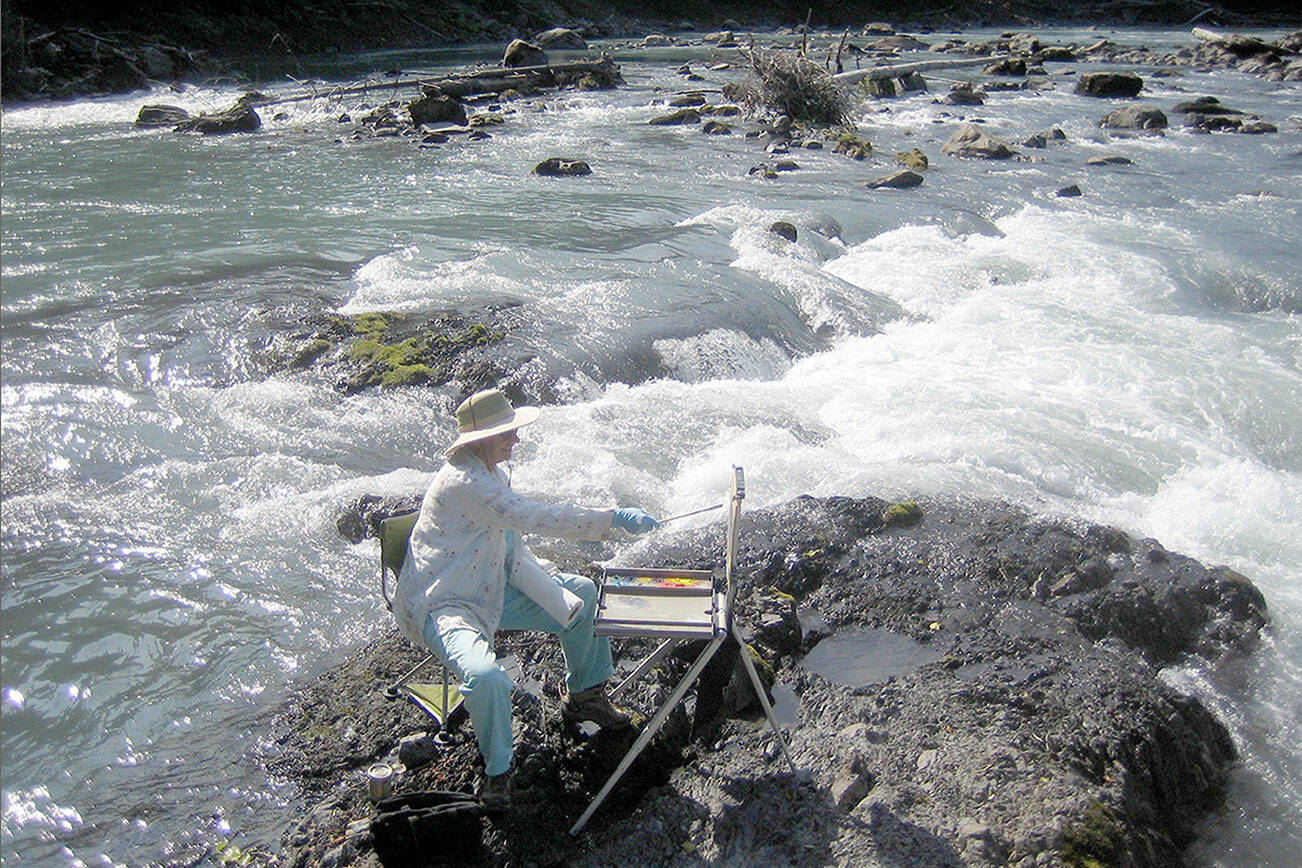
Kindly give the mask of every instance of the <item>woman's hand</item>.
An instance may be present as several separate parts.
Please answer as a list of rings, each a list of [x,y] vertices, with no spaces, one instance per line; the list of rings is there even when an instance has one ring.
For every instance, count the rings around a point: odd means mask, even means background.
[[[658,526],[658,522],[642,509],[634,507],[626,507],[614,510],[613,526],[635,534],[639,534],[649,532]]]

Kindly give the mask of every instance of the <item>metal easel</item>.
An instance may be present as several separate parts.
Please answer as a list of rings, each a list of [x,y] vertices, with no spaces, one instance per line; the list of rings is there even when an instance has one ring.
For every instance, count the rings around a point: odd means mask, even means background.
[[[708,644],[640,734],[596,796],[570,830],[570,835],[578,834],[700,676],[709,662],[731,635],[741,645],[741,634],[733,619],[735,596],[734,577],[741,503],[745,495],[743,468],[734,466],[732,495],[728,506],[723,589],[716,588],[710,571],[667,569],[606,569],[594,628],[597,635],[612,637],[661,637],[664,641],[611,692],[615,697],[662,659],[678,642],[705,639]],[[739,655],[783,753],[794,773],[796,768],[766,692],[749,654],[744,651]]]

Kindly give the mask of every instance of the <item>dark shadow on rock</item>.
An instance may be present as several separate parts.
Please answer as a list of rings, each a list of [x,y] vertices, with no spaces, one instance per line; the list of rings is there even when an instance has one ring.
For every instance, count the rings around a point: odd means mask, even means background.
[[[905,868],[924,866],[931,868],[961,868],[966,864],[950,843],[930,833],[921,827],[903,820],[882,804],[868,805],[866,821],[872,838],[878,849],[875,855],[883,866]]]
[[[749,779],[731,779],[719,787],[730,802],[713,818],[712,842],[718,853],[716,863],[727,865],[738,864],[808,866],[829,864],[832,842],[838,834],[839,812],[825,793],[785,771]]]

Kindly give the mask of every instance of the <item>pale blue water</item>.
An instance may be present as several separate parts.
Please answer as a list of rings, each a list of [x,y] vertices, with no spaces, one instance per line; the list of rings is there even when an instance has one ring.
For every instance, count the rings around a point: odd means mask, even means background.
[[[336,117],[358,101],[289,104],[257,134],[211,140],[131,127],[141,103],[168,100],[194,110],[229,106],[239,91],[224,86],[5,111],[3,118],[3,864],[130,865],[199,853],[221,841],[273,844],[300,804],[262,777],[263,740],[293,681],[328,668],[386,625],[375,587],[375,544],[347,545],[333,527],[338,507],[360,494],[417,492],[439,462],[451,395],[418,389],[344,397],[306,373],[263,378],[250,359],[268,333],[315,307],[420,311],[496,298],[524,301],[540,365],[569,371],[566,405],[548,409],[517,452],[516,486],[596,506],[635,503],[662,514],[690,511],[726,491],[730,463],[746,466],[751,508],[805,493],[902,497],[993,496],[1107,523],[1249,576],[1267,593],[1275,626],[1258,656],[1211,671],[1192,664],[1166,676],[1202,697],[1232,728],[1243,755],[1228,807],[1191,855],[1197,865],[1287,865],[1302,840],[1302,588],[1302,285],[1302,87],[1231,74],[1150,76],[1145,100],[1163,107],[1205,93],[1278,124],[1278,135],[1104,140],[1094,125],[1108,104],[1071,95],[1070,65],[1051,64],[1056,91],[1002,93],[968,114],[1010,141],[1058,125],[1071,140],[1022,162],[962,162],[938,153],[957,121],[923,95],[867,106],[859,124],[877,151],[866,164],[816,150],[793,154],[801,169],[769,182],[746,175],[765,156],[756,140],[646,125],[656,101],[687,85],[673,70],[686,60],[718,86],[736,74],[707,71],[702,48],[619,56],[629,86],[608,93],[555,92],[521,107],[489,140],[421,151],[410,140],[340,141]],[[862,182],[892,170],[892,154],[918,146],[933,160],[921,189],[869,192]],[[495,55],[495,49],[348,59],[333,75],[374,67],[418,70]],[[588,179],[535,179],[528,169],[552,155],[585,158],[595,171]],[[1161,47],[1187,43],[1185,34],[1065,32],[1051,38],[1085,44],[1103,36]],[[644,358],[657,358],[674,376],[633,385]],[[1135,160],[1131,167],[1086,169],[1086,156],[1117,153]],[[798,224],[795,246],[765,231],[778,218]],[[1051,196],[1070,182],[1086,191],[1080,199]],[[263,91],[295,92],[284,78]]]
[[[860,687],[879,682],[910,672],[926,664],[940,659],[940,654],[934,649],[910,637],[887,630],[851,625],[818,642],[800,662],[800,666],[829,680],[854,687]]]

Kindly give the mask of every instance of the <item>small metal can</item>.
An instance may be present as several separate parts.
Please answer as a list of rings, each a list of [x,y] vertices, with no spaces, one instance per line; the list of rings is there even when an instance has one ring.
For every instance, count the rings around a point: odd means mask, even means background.
[[[378,762],[371,765],[366,772],[368,790],[368,794],[371,800],[376,801],[389,797],[393,794],[394,770],[390,764],[383,762]]]

